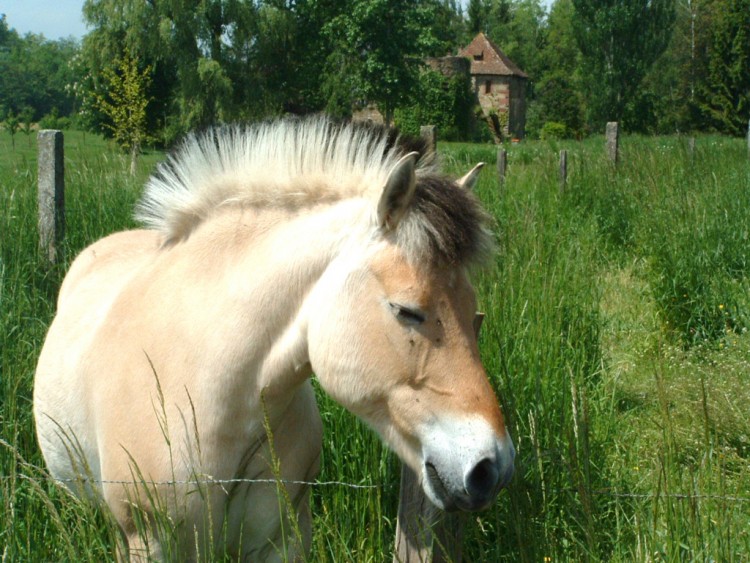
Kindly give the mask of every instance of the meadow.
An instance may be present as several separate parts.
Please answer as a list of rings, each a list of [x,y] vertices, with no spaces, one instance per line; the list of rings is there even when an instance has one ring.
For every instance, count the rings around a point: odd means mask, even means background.
[[[750,162],[744,140],[700,136],[692,152],[685,137],[624,137],[617,168],[607,161],[602,137],[579,142],[524,142],[508,147],[508,179],[500,186],[495,171],[495,146],[443,143],[438,147],[449,171],[459,176],[479,160],[487,162],[476,190],[496,221],[498,251],[495,261],[474,275],[480,306],[487,314],[480,339],[481,355],[502,405],[517,449],[516,475],[491,510],[466,517],[465,561],[750,561]],[[144,180],[163,155],[151,150],[142,157],[136,178],[129,175],[127,158],[98,136],[66,131],[66,197],[67,233],[59,265],[46,266],[36,232],[36,159],[34,141],[17,135],[14,150],[8,133],[0,131],[0,561],[111,561],[118,534],[106,512],[77,501],[47,477],[36,442],[31,411],[33,373],[45,331],[54,314],[56,293],[68,264],[83,247],[110,232],[135,226],[131,214]],[[313,488],[314,536],[310,561],[384,561],[392,559],[400,464],[366,427],[321,394],[320,403],[325,429],[321,480],[369,486],[322,485]],[[559,149],[569,150],[569,177],[564,191],[560,191],[557,163]]]

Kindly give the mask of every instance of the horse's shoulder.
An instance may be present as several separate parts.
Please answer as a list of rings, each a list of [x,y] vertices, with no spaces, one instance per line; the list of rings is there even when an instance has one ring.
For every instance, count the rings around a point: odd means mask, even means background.
[[[158,250],[161,244],[161,236],[155,231],[141,229],[117,232],[99,240],[84,249],[75,259],[63,281],[58,299],[58,307],[62,307],[75,292],[88,285],[102,289],[111,284],[118,285],[145,261]]]

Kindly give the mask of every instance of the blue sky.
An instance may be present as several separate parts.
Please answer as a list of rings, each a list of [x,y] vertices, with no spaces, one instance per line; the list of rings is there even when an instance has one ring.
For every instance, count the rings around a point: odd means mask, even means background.
[[[80,39],[87,31],[82,19],[81,11],[84,0],[0,0],[0,14],[4,13],[9,27],[13,28],[21,35],[31,32],[44,35],[46,38],[54,40],[70,36]]]

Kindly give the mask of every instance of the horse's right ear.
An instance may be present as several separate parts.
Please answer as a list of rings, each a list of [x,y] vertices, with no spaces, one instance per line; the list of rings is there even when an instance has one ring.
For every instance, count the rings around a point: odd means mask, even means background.
[[[419,153],[413,152],[401,158],[390,173],[387,179],[377,207],[377,217],[379,226],[387,230],[395,228],[403,216],[413,197],[416,186],[415,166]]]
[[[460,179],[455,182],[460,187],[469,190],[473,189],[478,179],[480,173],[485,164],[484,162],[479,162],[473,169]]]

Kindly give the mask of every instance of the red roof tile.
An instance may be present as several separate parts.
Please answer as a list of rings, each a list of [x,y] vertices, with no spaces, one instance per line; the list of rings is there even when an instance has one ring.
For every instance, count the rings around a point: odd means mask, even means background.
[[[471,66],[470,71],[472,75],[494,75],[528,77],[520,68],[503,53],[501,49],[494,44],[490,39],[480,32],[472,41],[469,45],[460,51],[459,55],[471,59]]]

